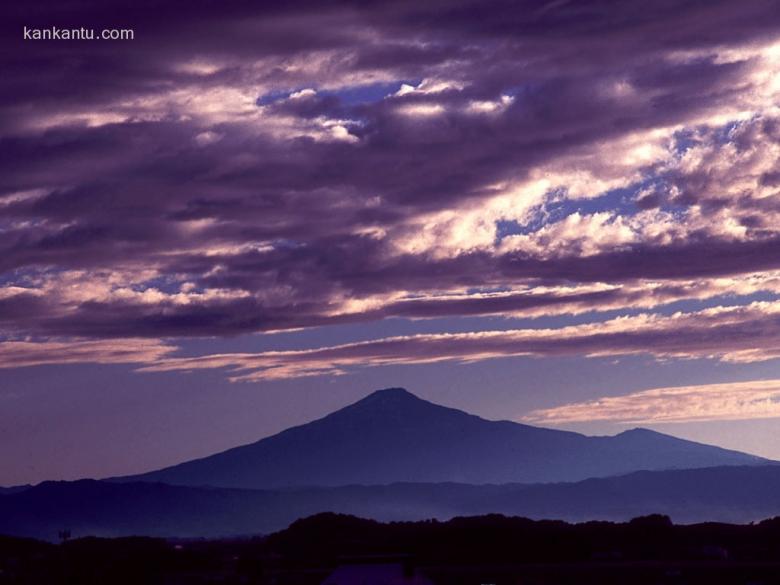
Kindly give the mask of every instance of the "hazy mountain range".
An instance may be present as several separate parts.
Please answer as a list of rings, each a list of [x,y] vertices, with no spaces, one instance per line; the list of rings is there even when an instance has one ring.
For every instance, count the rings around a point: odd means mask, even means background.
[[[142,475],[99,481],[49,482],[0,490],[0,533],[54,539],[58,531],[67,527],[76,535],[218,536],[261,533],[282,529],[296,519],[319,512],[336,511],[382,520],[414,520],[491,513],[572,520],[602,519],[621,520],[652,513],[666,513],[679,522],[718,521],[747,522],[780,514],[780,465],[754,456],[688,441],[640,428],[609,437],[595,437],[501,421],[489,421],[460,411],[426,402],[401,389],[385,389],[323,418],[245,446]]]
[[[384,521],[398,520],[447,519],[458,516],[498,513],[539,519],[546,518],[580,521],[595,519],[624,520],[654,513],[668,514],[676,522],[688,523],[709,521],[746,522],[780,515],[780,465],[644,472],[617,477],[591,479],[574,483],[521,485],[413,484],[405,483],[382,486],[349,486],[325,488],[293,488],[273,491],[186,487],[152,483],[117,483],[86,480],[75,482],[46,482],[22,492],[0,497],[0,533],[53,540],[62,528],[70,528],[74,535],[120,536],[137,534],[163,536],[209,537],[266,533],[284,528],[297,519],[325,511],[341,512]]]

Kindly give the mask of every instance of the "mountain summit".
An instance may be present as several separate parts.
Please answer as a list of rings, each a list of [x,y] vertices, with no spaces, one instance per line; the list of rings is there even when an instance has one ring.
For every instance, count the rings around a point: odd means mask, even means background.
[[[375,392],[359,401],[320,419],[282,432],[254,443],[142,475],[116,479],[120,481],[156,481],[176,485],[251,488],[281,488],[297,486],[334,486],[356,484],[386,484],[400,482],[524,483],[570,481],[628,473],[633,471],[759,464],[767,460],[746,454],[684,440],[645,429],[630,431],[609,437],[589,437],[578,433],[535,427],[507,421],[491,421],[457,410],[428,402],[401,388],[391,388]]]

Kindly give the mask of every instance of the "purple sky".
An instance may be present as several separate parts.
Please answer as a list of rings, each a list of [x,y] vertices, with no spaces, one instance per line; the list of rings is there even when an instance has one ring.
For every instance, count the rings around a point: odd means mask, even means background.
[[[0,484],[139,472],[248,442],[338,408],[380,387],[403,386],[422,397],[492,417],[604,434],[639,425],[780,459],[780,12],[776,1],[494,1],[283,3],[46,1],[3,7],[0,99]],[[57,27],[132,28],[133,40],[24,40],[23,29]]]

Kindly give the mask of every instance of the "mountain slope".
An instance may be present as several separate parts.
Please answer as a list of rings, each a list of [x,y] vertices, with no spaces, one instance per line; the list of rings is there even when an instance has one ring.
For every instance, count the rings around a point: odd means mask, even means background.
[[[415,520],[496,513],[540,519],[545,518],[579,521],[596,519],[619,520],[656,513],[667,514],[677,522],[725,521],[742,523],[780,515],[780,465],[766,465],[632,473],[626,476],[592,479],[574,483],[523,485],[397,484],[382,486],[349,486],[330,488],[300,488],[275,491],[185,487],[151,483],[117,483],[86,480],[75,482],[48,482],[15,494],[0,496],[0,534],[27,536],[53,540],[60,529],[69,528],[75,536],[111,536],[134,535],[196,537],[211,537],[270,532],[281,529],[300,518],[322,512],[341,512],[384,521]]]
[[[249,488],[275,488],[293,486],[332,486],[354,484],[383,484],[397,482],[435,482],[490,483],[572,481],[644,470],[757,464],[765,460],[745,454],[696,443],[641,429],[626,432],[613,437],[589,437],[576,433],[534,427],[506,421],[488,421],[467,413],[427,402],[402,389],[388,389],[375,392],[362,400],[320,419],[248,445],[146,474],[117,479],[123,481],[157,481],[177,485]]]

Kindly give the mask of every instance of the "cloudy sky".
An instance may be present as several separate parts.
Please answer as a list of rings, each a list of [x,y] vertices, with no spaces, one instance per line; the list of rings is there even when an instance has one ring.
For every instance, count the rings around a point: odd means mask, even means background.
[[[139,472],[248,442],[332,411],[381,387],[404,386],[422,397],[486,416],[606,435],[639,425],[780,459],[780,6],[776,0],[481,1],[282,3],[54,0],[2,7],[0,104],[0,484]],[[132,29],[132,39],[25,40],[24,28]]]

